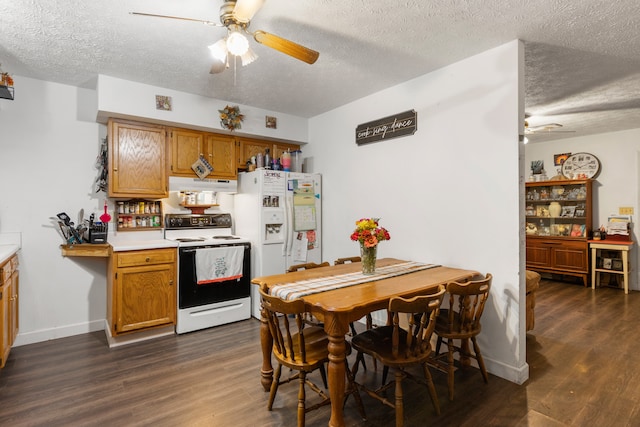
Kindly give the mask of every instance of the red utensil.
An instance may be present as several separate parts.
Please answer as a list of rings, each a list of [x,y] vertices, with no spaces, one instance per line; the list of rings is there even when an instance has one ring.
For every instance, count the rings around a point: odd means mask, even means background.
[[[107,202],[105,199],[104,208],[104,215],[103,213],[100,217],[100,220],[104,223],[106,223],[110,222],[111,218],[111,216],[112,215],[108,214],[107,207]]]

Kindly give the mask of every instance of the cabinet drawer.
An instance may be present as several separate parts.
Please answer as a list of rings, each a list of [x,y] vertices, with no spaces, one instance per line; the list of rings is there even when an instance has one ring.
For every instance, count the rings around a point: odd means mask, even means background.
[[[154,250],[136,251],[117,253],[117,267],[124,267],[159,264],[174,263],[176,259],[176,249],[160,249]]]
[[[15,254],[11,259],[7,260],[0,268],[0,285],[8,282],[11,276],[18,268],[18,258]]]

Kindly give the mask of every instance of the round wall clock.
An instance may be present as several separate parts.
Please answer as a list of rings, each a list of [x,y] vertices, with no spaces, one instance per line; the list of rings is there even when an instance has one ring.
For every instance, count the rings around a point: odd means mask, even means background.
[[[599,160],[595,155],[589,153],[581,152],[579,153],[572,154],[563,162],[561,170],[563,176],[570,179],[580,179],[585,178],[592,179],[598,176],[601,169],[601,164]]]

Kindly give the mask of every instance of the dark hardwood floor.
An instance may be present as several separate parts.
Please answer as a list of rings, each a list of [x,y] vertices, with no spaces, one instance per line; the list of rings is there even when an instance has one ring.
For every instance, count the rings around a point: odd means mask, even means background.
[[[102,332],[71,337],[14,348],[5,368],[0,373],[0,426],[295,426],[297,384],[280,387],[273,412],[266,410],[268,394],[262,391],[259,373],[261,362],[258,321],[254,319],[184,335],[167,337],[109,350]],[[527,336],[527,360],[530,365],[530,379],[522,386],[491,376],[487,386],[476,369],[456,371],[456,400],[448,402],[445,373],[431,369],[443,412],[439,417],[434,414],[426,388],[405,382],[406,426],[640,426],[640,342],[637,330],[640,324],[640,291],[624,295],[619,289],[602,288],[594,291],[576,284],[544,280],[537,294],[536,327]],[[360,420],[352,397],[346,402],[345,415],[348,426],[389,426],[395,424],[393,411],[363,394],[368,421]],[[307,415],[307,427],[327,426],[330,408],[324,407]],[[368,358],[368,372],[359,371],[358,381],[379,382],[380,372],[374,373]],[[320,384],[319,375],[311,376]],[[309,390],[308,399],[316,398]]]

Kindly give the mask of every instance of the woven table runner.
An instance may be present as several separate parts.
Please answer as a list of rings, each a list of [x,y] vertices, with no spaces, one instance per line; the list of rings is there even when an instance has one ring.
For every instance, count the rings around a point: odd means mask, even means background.
[[[337,289],[364,283],[388,278],[441,266],[434,264],[427,264],[409,261],[382,267],[376,267],[374,275],[364,275],[361,271],[299,281],[274,285],[270,289],[270,294],[285,300],[293,300],[308,295]]]

